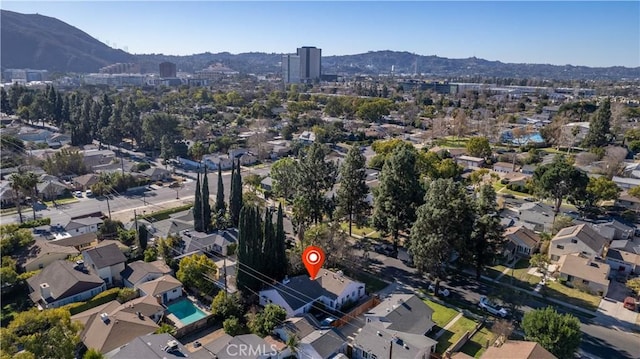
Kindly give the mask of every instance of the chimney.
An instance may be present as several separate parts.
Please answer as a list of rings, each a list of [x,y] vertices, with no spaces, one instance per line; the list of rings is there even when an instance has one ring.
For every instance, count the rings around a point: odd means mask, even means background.
[[[40,284],[40,289],[41,297],[44,299],[51,297],[51,293],[50,286],[47,284],[49,283],[44,283]]]
[[[136,314],[137,315],[139,319],[143,319],[143,316],[141,312],[139,311],[137,311]]]

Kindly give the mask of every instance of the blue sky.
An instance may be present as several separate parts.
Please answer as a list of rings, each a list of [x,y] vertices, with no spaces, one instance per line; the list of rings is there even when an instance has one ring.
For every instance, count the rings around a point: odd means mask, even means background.
[[[227,52],[236,53],[253,51],[283,53],[295,52],[296,47],[307,45],[321,47],[324,55],[354,54],[377,50],[394,50],[453,58],[476,57],[504,62],[565,64],[595,66],[640,66],[640,1],[607,2],[477,1],[420,1],[398,2],[374,1],[318,1],[260,1],[256,2],[240,1],[137,1],[40,1],[1,1],[0,8],[25,13],[37,13],[57,18],[112,46],[134,53],[159,53],[182,55],[206,52]]]

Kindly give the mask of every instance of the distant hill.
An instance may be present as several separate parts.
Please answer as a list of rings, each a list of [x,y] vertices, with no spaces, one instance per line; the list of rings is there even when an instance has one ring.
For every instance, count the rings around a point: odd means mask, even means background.
[[[96,72],[99,68],[114,63],[135,61],[133,56],[121,50],[114,49],[100,42],[86,33],[55,18],[34,14],[22,14],[1,9],[0,15],[1,33],[1,55],[0,60],[3,68],[22,68],[45,69],[50,71],[71,72]]]
[[[30,68],[64,72],[96,72],[100,67],[119,62],[135,62],[140,64],[143,72],[157,72],[159,62],[168,61],[176,63],[179,71],[193,72],[204,68],[213,63],[219,63],[242,73],[266,74],[280,71],[281,54],[252,52],[239,54],[221,53],[207,53],[184,56],[175,56],[158,54],[134,55],[110,47],[78,29],[54,18],[38,15],[28,15],[1,10],[1,68]],[[363,54],[336,56],[327,56],[322,58],[323,72],[330,74],[390,74],[393,65],[394,73],[422,73],[442,78],[461,77],[541,78],[566,80],[575,79],[601,80],[640,79],[640,67],[632,68],[619,67],[597,68],[583,66],[536,64],[513,64],[475,58],[457,59],[418,55],[407,52],[387,51],[373,51]]]

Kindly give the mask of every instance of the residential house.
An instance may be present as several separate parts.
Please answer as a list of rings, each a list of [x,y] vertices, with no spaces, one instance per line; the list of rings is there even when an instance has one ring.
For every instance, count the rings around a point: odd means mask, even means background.
[[[96,246],[98,243],[98,239],[96,233],[91,232],[87,233],[73,236],[64,236],[58,239],[53,240],[50,242],[60,246],[72,247],[79,251]]]
[[[593,228],[606,238],[610,240],[626,240],[633,239],[635,230],[635,228],[627,225],[615,219],[610,221],[602,223],[603,222],[592,224]]]
[[[510,340],[497,347],[491,346],[482,354],[481,359],[556,359],[558,358],[545,349],[539,344],[535,342],[523,341],[514,341]]]
[[[162,181],[167,179],[171,177],[171,172],[165,169],[157,167],[152,167],[142,172],[145,177],[152,181]]]
[[[225,333],[213,341],[203,345],[206,354],[200,354],[204,350],[200,350],[191,357],[202,358],[207,358],[230,359],[234,358],[253,359],[270,359],[279,357],[276,347],[265,340],[254,334],[246,334],[233,337]]]
[[[65,145],[70,143],[71,141],[71,136],[67,134],[57,133],[49,137],[46,141],[49,147],[54,149],[58,149]]]
[[[304,131],[298,136],[298,140],[305,144],[311,144],[315,142],[316,138],[316,136],[314,132],[312,131]]]
[[[298,357],[305,358],[322,359],[335,358],[337,354],[346,352],[346,346],[347,338],[339,331],[335,328],[320,328],[319,323],[309,313],[303,316],[290,318],[281,325],[275,328],[274,333],[281,341],[286,343],[292,335],[297,337],[299,341],[297,349]],[[286,357],[287,351],[281,353],[281,356]]]
[[[260,291],[260,297],[259,301],[260,305],[264,306],[271,303],[279,305],[287,311],[288,317],[300,315],[309,311],[315,301],[322,302],[329,311],[340,310],[344,305],[358,301],[365,296],[365,288],[364,283],[353,280],[343,275],[341,271],[333,272],[325,269],[321,269],[317,277],[312,281],[308,275],[302,275],[287,279],[271,288]]]
[[[86,347],[95,349],[107,357],[110,357],[115,354],[125,345],[135,338],[143,335],[147,335],[155,332],[160,327],[151,318],[147,317],[140,312],[133,313],[117,309],[111,312],[96,312],[86,319],[83,329],[80,334],[80,338]]]
[[[0,183],[0,207],[5,208],[11,206],[15,204],[15,193],[11,187],[11,182],[8,180],[2,180]]]
[[[45,142],[55,134],[48,130],[29,127],[24,125],[15,136],[17,138],[25,142],[41,143]]]
[[[629,195],[627,191],[623,191],[620,195],[618,199],[616,200],[615,205],[618,206],[633,210],[637,212],[640,212],[640,198],[639,198]]]
[[[52,176],[47,176],[46,175],[47,179],[41,178],[41,182],[37,184],[37,192],[40,198],[45,201],[50,200],[54,200],[64,195],[68,191],[68,187],[56,178]]]
[[[532,165],[523,165],[521,168],[520,172],[525,175],[530,176],[532,176],[533,175],[536,168],[536,166]]]
[[[522,204],[518,209],[518,221],[523,222],[525,226],[537,232],[550,232],[553,225],[555,214],[554,210],[551,206],[538,202],[528,202]]]
[[[139,260],[128,264],[121,274],[125,286],[131,288],[136,288],[141,284],[156,279],[165,275],[172,275],[174,271],[162,261],[145,262]]]
[[[156,359],[176,359],[189,357],[192,353],[171,335],[166,332],[161,334],[149,334],[137,337],[120,348],[110,359],[129,359],[133,358]]]
[[[541,239],[534,231],[523,226],[508,227],[503,234],[506,240],[513,244],[513,251],[510,256],[516,255],[521,256],[528,257],[534,254],[540,249]]]
[[[366,323],[370,323],[377,322],[382,324],[384,328],[388,330],[420,335],[425,335],[431,331],[435,324],[432,320],[433,310],[414,294],[392,294],[379,304],[364,315]]]
[[[240,158],[241,156],[249,153],[249,150],[246,148],[234,148],[228,150],[228,154],[229,158],[236,159]]]
[[[183,255],[191,255],[196,253],[213,252],[225,256],[227,255],[229,245],[237,243],[236,237],[229,231],[217,231],[210,234],[188,230],[183,230],[180,234],[183,242],[180,251]]]
[[[239,159],[241,165],[245,166],[249,166],[254,164],[259,160],[256,156],[251,153],[246,153],[241,155],[237,158]]]
[[[183,296],[183,286],[181,282],[172,276],[168,275],[163,276],[158,278],[141,284],[138,287],[141,296],[148,295],[157,298],[159,304],[165,304]]]
[[[217,170],[219,168],[223,170],[228,170],[232,168],[233,162],[233,158],[231,158],[227,155],[215,154],[205,155],[202,161],[207,168],[211,170]]]
[[[260,185],[263,190],[268,191],[272,191],[273,185],[273,181],[271,177],[269,176],[261,180],[261,181]]]
[[[106,285],[102,279],[96,275],[88,271],[81,265],[66,261],[61,260],[57,260],[48,265],[33,277],[27,279],[27,283],[29,287],[29,295],[33,302],[42,308],[56,308],[70,303],[84,301],[100,293],[106,289]]]
[[[581,224],[561,229],[551,240],[549,248],[549,259],[554,262],[559,261],[563,255],[572,254],[581,254],[590,257],[596,257],[603,256],[606,247],[610,242],[598,233],[590,226],[586,224]]]
[[[108,313],[106,314],[112,316],[118,312],[122,312],[135,314],[139,313],[157,323],[162,317],[164,314],[166,308],[157,302],[156,298],[149,296],[142,296],[123,303],[122,304],[116,300],[111,301],[86,310],[76,314],[71,317],[72,321],[77,321],[84,325],[91,319],[94,314]]]
[[[515,172],[519,170],[519,166],[512,164],[514,163],[502,162],[496,162],[493,166],[493,171],[498,173],[502,173],[507,174],[505,173]]]
[[[610,282],[609,279],[610,270],[610,266],[604,262],[600,261],[580,255],[569,255],[562,255],[558,263],[559,278],[565,280],[567,284],[576,287],[583,287],[587,288],[593,293],[597,293],[601,296],[606,296]]]
[[[95,273],[107,283],[107,285],[113,285],[122,281],[121,273],[125,268],[126,258],[119,248],[116,244],[111,244],[106,246],[98,247],[88,250],[82,252],[84,262],[89,269]]]
[[[91,186],[99,182],[101,176],[94,174],[87,174],[79,176],[73,178],[72,181],[75,190],[84,191],[91,188]]]
[[[526,175],[519,172],[510,172],[508,173],[500,173],[500,178],[507,181],[511,184],[515,184],[523,186],[526,184],[526,180],[530,177]]]
[[[116,157],[114,152],[110,150],[104,150],[92,149],[83,151],[83,163],[87,169],[92,169],[97,166],[103,165],[110,164],[114,161]]]
[[[606,255],[606,261],[610,266],[613,274],[626,276],[633,273],[640,274],[640,243],[629,240],[613,240],[611,243]]]
[[[81,234],[94,233],[98,232],[99,229],[103,223],[103,219],[96,217],[87,217],[85,218],[81,218],[73,219],[64,227],[65,231],[73,236]]]
[[[20,254],[17,261],[19,267],[20,267],[26,272],[42,269],[49,265],[55,261],[67,259],[68,257],[78,255],[79,251],[72,247],[61,246],[54,243],[56,242],[40,239],[36,239],[34,243]]]
[[[628,178],[616,176],[613,176],[612,180],[617,186],[623,190],[627,190],[640,186],[640,179],[634,178]]]
[[[456,161],[460,165],[467,169],[473,170],[481,168],[484,164],[484,160],[483,158],[468,156],[462,155],[464,156],[459,156]]]
[[[419,334],[414,334],[387,329],[382,322],[373,321],[365,324],[363,328],[356,335],[352,343],[352,358],[357,359],[382,358],[412,358],[421,359],[430,358],[430,356],[435,350],[437,342],[429,337]]]

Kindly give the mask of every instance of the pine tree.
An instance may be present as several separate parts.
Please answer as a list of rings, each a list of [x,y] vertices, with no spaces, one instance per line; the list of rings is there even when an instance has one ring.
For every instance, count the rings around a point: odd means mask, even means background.
[[[366,200],[369,190],[366,184],[366,175],[365,168],[366,160],[360,151],[359,146],[353,146],[349,151],[340,169],[341,177],[340,182],[340,186],[337,192],[338,196],[339,215],[347,217],[349,224],[349,237],[352,233],[352,225],[354,221],[358,224],[363,224],[365,220],[365,214],[369,209],[369,205]]]
[[[224,186],[222,176],[221,168],[219,166],[218,171],[218,187],[217,191],[215,209],[216,213],[220,216],[224,216],[226,211],[225,197],[224,192]]]
[[[207,169],[205,165],[204,177],[201,191],[202,191],[201,195],[202,207],[202,221],[203,231],[208,233],[211,229],[211,225],[212,221],[209,190],[208,181]]]
[[[589,130],[583,142],[583,146],[592,148],[597,147],[602,147],[609,143],[611,134],[610,131],[611,107],[609,98],[607,98],[599,107],[595,115],[591,120],[589,124]]]
[[[283,210],[282,205],[280,202],[278,209],[277,219],[275,231],[275,242],[273,258],[274,258],[274,271],[273,278],[280,281],[286,276],[288,267],[287,263],[286,250],[286,237],[284,229],[283,218]]]
[[[138,233],[138,242],[141,253],[142,252],[147,249],[148,235],[148,231],[146,226],[142,224],[139,228]]]
[[[239,220],[239,215],[241,210],[243,206],[242,191],[242,180],[240,170],[240,164],[238,160],[237,166],[232,179],[232,189],[229,207],[231,219],[231,221],[234,226],[238,226]]]
[[[203,230],[202,215],[202,205],[200,179],[200,175],[198,172],[197,177],[194,204],[193,209],[194,225],[194,229],[199,232]]]

